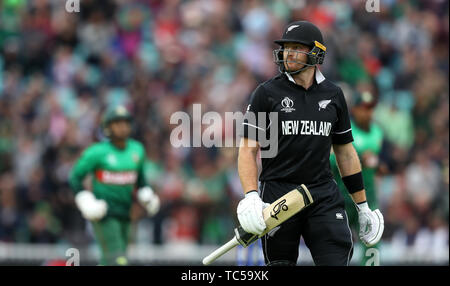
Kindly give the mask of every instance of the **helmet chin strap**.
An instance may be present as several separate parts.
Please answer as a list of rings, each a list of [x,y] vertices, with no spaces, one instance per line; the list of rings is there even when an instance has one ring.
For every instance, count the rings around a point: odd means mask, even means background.
[[[291,75],[295,75],[298,74],[303,71],[307,69],[307,68],[311,66],[306,66],[305,64],[305,66],[295,71],[287,71],[285,72]]]
[[[293,71],[289,71],[285,69],[285,72],[291,75],[295,75],[298,74],[303,71],[310,67],[313,67],[314,65],[307,64],[305,63],[301,63],[304,64],[304,67],[301,68],[297,70]]]

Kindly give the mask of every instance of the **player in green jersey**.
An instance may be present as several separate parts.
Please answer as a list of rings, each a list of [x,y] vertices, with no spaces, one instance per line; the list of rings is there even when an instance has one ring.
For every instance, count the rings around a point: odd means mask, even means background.
[[[146,155],[143,145],[137,141],[130,138],[131,130],[131,116],[124,106],[118,106],[107,111],[103,118],[103,130],[109,140],[93,144],[85,150],[75,164],[70,174],[69,182],[75,193],[75,202],[83,217],[92,222],[95,236],[101,250],[101,265],[127,265],[126,251],[130,227],[130,210],[133,202],[134,192],[137,188],[137,199],[141,205],[145,207],[149,215],[154,215],[159,209],[159,198],[145,180],[143,169]],[[83,181],[87,175],[92,175],[92,191],[86,190],[83,185]]]
[[[351,126],[354,139],[353,144],[361,161],[363,180],[366,191],[367,203],[375,209],[379,208],[375,188],[375,175],[379,166],[379,161],[378,157],[383,143],[383,133],[380,127],[376,124],[372,122],[372,115],[377,102],[375,96],[370,92],[366,91],[361,93],[355,92],[353,107],[351,109]],[[331,154],[330,158],[331,168],[339,188],[345,199],[346,211],[348,215],[350,225],[354,230],[358,230],[358,215],[354,203],[346,190],[341,178],[334,154]],[[361,265],[366,265],[369,259],[374,260],[372,254],[366,250],[370,249],[363,244],[363,256],[361,260]],[[379,248],[378,244],[369,248]]]

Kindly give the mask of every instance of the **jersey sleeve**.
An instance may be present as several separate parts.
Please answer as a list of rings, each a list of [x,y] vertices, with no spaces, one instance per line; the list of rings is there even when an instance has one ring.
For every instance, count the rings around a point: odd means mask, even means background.
[[[250,101],[245,114],[242,129],[242,137],[259,141],[260,136],[266,136],[266,131],[268,127],[269,123],[267,98],[265,90],[263,86],[259,85],[254,91],[250,97]],[[264,118],[260,117],[264,115]],[[264,112],[264,114],[260,113]]]
[[[97,164],[98,152],[98,148],[92,146],[87,149],[83,152],[81,156],[76,162],[70,173],[69,178],[69,183],[72,190],[76,193],[84,189],[83,185],[83,181],[86,176],[87,175],[95,170]]]
[[[346,144],[354,141],[353,140],[350,118],[348,110],[344,95],[340,88],[337,97],[338,104],[337,113],[338,119],[333,127],[332,132],[332,144]]]

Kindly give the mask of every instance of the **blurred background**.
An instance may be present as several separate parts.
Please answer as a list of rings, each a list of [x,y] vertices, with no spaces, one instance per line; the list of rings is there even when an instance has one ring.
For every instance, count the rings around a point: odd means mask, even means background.
[[[76,208],[68,182],[68,174],[83,149],[101,139],[100,120],[103,111],[110,105],[125,104],[134,116],[134,137],[144,143],[147,152],[146,177],[162,199],[162,209],[157,216],[148,219],[139,207],[132,208],[133,226],[130,260],[136,264],[167,265],[200,264],[201,258],[217,246],[229,240],[236,222],[235,210],[242,193],[237,172],[237,148],[172,148],[169,134],[177,125],[170,125],[170,116],[177,111],[192,113],[192,103],[202,103],[202,112],[244,112],[251,92],[257,85],[279,73],[272,59],[273,40],[280,37],[286,24],[295,20],[308,20],[317,25],[324,35],[327,54],[321,69],[325,76],[341,86],[350,106],[352,90],[371,89],[380,97],[373,118],[384,131],[386,147],[380,157],[388,170],[375,178],[380,207],[385,219],[385,230],[381,247],[381,264],[448,264],[449,188],[449,54],[449,6],[447,0],[380,0],[380,12],[366,12],[365,1],[250,0],[246,1],[218,0],[134,0],[81,0],[80,13],[67,13],[64,0],[1,0],[0,5],[0,264],[43,265],[66,259],[66,250],[71,247],[80,249],[82,264],[95,264],[98,255],[91,229]],[[302,244],[299,265],[312,263],[307,251]],[[235,265],[235,253],[231,252],[220,261],[225,264]],[[356,254],[352,263],[358,263]]]

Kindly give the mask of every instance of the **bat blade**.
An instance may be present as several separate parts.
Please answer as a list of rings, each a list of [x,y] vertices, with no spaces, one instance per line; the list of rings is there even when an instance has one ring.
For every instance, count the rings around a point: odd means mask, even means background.
[[[299,189],[294,189],[274,202],[268,207],[263,210],[263,215],[266,225],[266,229],[260,236],[265,234],[275,227],[276,227],[297,213],[312,202],[312,198],[310,196],[305,198],[304,193],[309,194],[310,191],[302,193]],[[302,185],[303,190],[307,190],[306,186]]]
[[[203,264],[208,265],[239,244],[246,247],[255,241],[275,227],[276,227],[306,207],[313,203],[312,195],[303,183],[300,187],[291,191],[274,202],[269,206],[263,210],[263,216],[266,224],[266,228],[262,234],[257,235],[246,232],[241,226],[235,228],[235,236],[228,242],[203,259]]]

